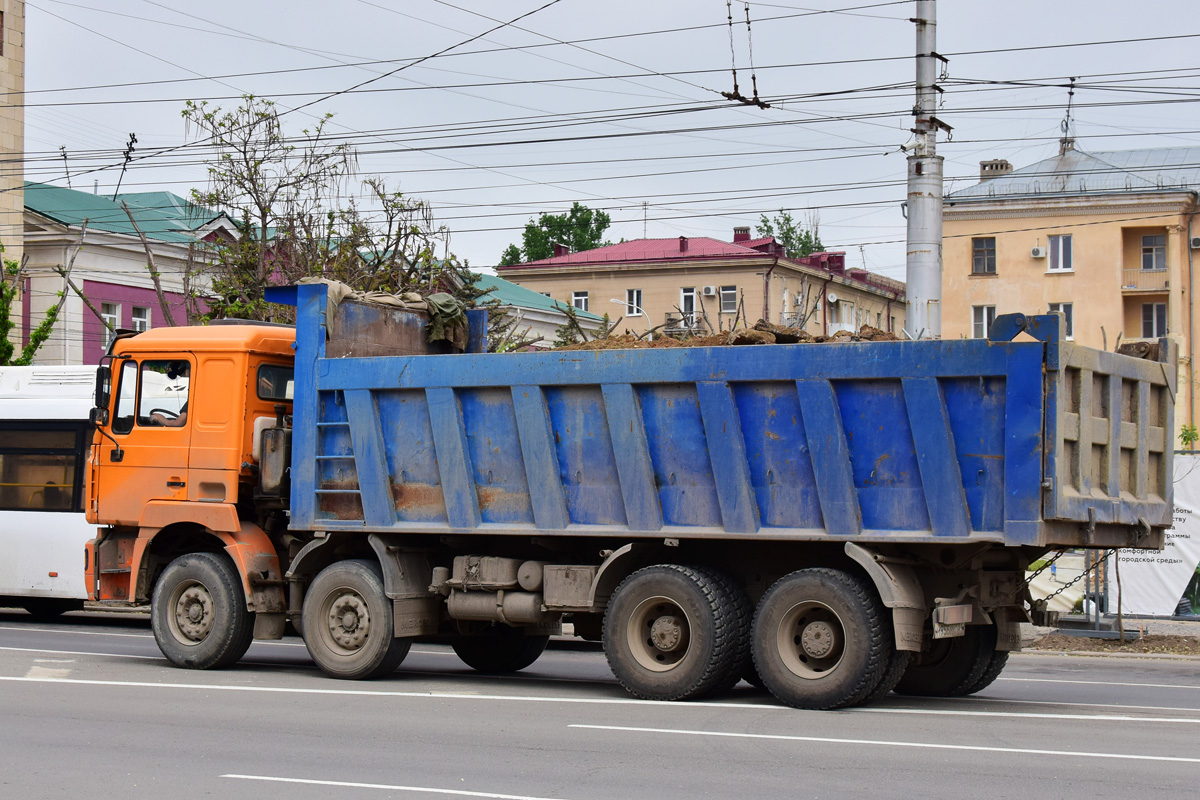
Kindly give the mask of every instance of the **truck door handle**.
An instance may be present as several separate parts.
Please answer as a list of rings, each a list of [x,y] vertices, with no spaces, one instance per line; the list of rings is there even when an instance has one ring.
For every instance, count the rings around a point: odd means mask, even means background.
[[[182,488],[186,485],[184,481],[176,480],[168,480],[166,483],[167,487],[172,488]]]

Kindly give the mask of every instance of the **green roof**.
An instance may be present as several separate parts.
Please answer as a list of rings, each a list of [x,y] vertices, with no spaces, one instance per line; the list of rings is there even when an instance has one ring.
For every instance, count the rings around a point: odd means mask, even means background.
[[[87,218],[89,228],[114,233],[136,236],[136,232],[120,204],[107,197],[46,184],[26,182],[24,186],[24,204],[26,209],[65,225],[77,227]],[[186,243],[195,241],[192,231],[218,217],[216,213],[201,208],[170,192],[151,192],[119,195],[130,207],[142,232],[149,238],[164,241]]]
[[[479,280],[475,286],[481,290],[492,290],[486,297],[498,299],[502,305],[539,310],[564,313],[564,309],[569,308],[566,304],[496,276],[483,274],[478,274]],[[576,309],[575,314],[582,319],[600,321],[601,317],[593,313]]]

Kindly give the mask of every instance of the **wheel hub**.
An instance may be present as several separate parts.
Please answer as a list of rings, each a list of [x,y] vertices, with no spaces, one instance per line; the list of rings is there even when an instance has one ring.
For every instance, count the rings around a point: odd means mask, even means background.
[[[214,620],[213,601],[206,588],[197,584],[187,588],[181,593],[175,605],[175,618],[178,631],[186,639],[192,642],[202,641],[212,630]]]
[[[676,650],[681,644],[683,637],[683,623],[677,616],[662,616],[652,622],[650,638],[654,647],[663,652],[670,652]]]
[[[331,637],[336,644],[348,650],[356,650],[362,647],[368,639],[370,622],[369,615],[365,602],[356,594],[345,594],[340,596],[331,604],[328,616],[328,626]]]
[[[824,621],[816,621],[805,626],[801,635],[801,645],[806,654],[814,658],[826,658],[836,645],[836,632],[830,624]]]

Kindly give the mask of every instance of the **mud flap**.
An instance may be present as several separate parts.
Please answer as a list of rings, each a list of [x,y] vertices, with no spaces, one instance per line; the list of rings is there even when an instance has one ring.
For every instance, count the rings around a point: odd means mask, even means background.
[[[920,652],[921,648],[926,612],[923,591],[913,569],[905,565],[882,560],[874,551],[848,541],[845,545],[845,552],[867,572],[874,584],[885,606],[892,609],[896,649],[902,651]]]

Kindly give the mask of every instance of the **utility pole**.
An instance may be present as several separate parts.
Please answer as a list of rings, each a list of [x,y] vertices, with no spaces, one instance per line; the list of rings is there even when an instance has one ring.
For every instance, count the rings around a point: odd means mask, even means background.
[[[907,186],[906,331],[911,338],[941,338],[941,307],[943,202],[943,159],[935,154],[938,128],[949,132],[951,128],[935,116],[940,88],[936,85],[939,63],[947,60],[936,52],[936,0],[916,0],[916,17],[911,20],[916,26],[916,103],[913,110],[915,121],[912,140],[904,147],[909,153],[907,160]]]

